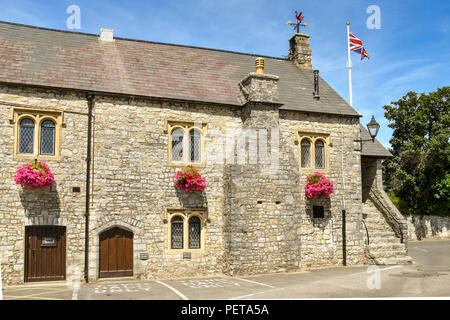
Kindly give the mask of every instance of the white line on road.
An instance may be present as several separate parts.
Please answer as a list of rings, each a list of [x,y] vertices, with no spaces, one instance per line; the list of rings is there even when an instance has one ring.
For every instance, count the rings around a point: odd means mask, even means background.
[[[377,272],[387,270],[396,268],[400,268],[402,266],[391,266],[393,267],[388,267],[380,269],[376,269],[371,271],[362,272],[362,273],[375,272],[375,271]]]
[[[189,300],[188,298],[179,291],[171,286],[161,281],[155,281],[155,282],[167,287],[168,288],[171,290],[184,300]]]
[[[259,285],[266,286],[272,288],[276,288],[270,285],[254,281],[240,278],[236,278],[236,279],[244,281],[251,283],[257,284]]]
[[[424,252],[430,252],[427,250],[422,248],[416,247],[410,247],[410,249],[416,249],[420,250]]]
[[[266,292],[264,291],[260,292],[255,293],[242,296],[230,298],[227,300],[235,300],[239,299],[246,298],[256,295],[261,294]]]

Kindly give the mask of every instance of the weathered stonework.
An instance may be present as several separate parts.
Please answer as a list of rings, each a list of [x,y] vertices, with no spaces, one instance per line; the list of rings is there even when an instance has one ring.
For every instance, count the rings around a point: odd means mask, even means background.
[[[450,217],[442,216],[432,216],[408,215],[403,216],[407,222],[408,226],[408,239],[411,240],[434,239],[450,239]]]
[[[406,221],[389,199],[382,186],[382,179],[381,160],[374,158],[362,158],[362,168],[363,186],[362,190],[363,200],[363,205],[364,225],[366,229],[365,237],[366,245],[366,255],[367,263],[384,264],[394,264],[411,263],[412,259],[407,254],[408,230]]]
[[[199,276],[215,274],[248,274],[297,270],[313,267],[343,264],[342,209],[346,210],[347,265],[364,264],[364,238],[362,221],[361,158],[354,140],[359,139],[359,119],[355,117],[280,111],[276,96],[276,78],[266,76],[266,93],[240,108],[236,108],[100,96],[95,96],[92,145],[91,192],[89,246],[89,280],[96,281],[99,275],[99,234],[116,226],[134,233],[133,274],[136,278],[154,278]],[[6,284],[24,282],[24,230],[28,225],[62,225],[67,229],[66,268],[77,267],[84,272],[84,218],[87,129],[87,101],[84,95],[48,90],[0,86],[1,136],[5,138],[0,150],[4,162],[0,174],[3,179],[0,213],[0,239],[2,255],[2,273]],[[206,123],[205,155],[216,153],[216,138],[208,133],[216,130],[221,132],[245,130],[267,130],[269,152],[278,144],[278,167],[272,168],[270,164],[250,163],[209,162],[200,170],[207,182],[207,190],[194,196],[185,194],[174,187],[173,178],[177,168],[169,165],[167,155],[168,133],[164,130],[168,118]],[[14,160],[12,144],[14,139],[13,124],[9,121],[12,104],[21,104],[24,108],[43,107],[64,111],[65,123],[61,130],[61,155],[58,160],[47,161],[55,175],[56,185],[49,190],[29,194],[14,183],[13,176],[17,167],[27,161]],[[329,166],[323,173],[335,183],[335,192],[328,200],[316,201],[306,199],[304,192],[306,176],[311,173],[299,169],[299,152],[296,137],[298,131],[326,132],[330,134]],[[184,259],[182,254],[169,251],[167,209],[184,210],[189,208],[205,211],[204,234],[204,251],[192,253],[191,259]],[[313,203],[325,205],[325,218],[312,218]],[[245,154],[248,160],[258,154],[259,150],[249,146]],[[148,259],[140,260],[140,253],[148,253]],[[81,192],[73,192],[72,187],[80,187]]]
[[[290,45],[290,49],[289,53],[288,58],[294,62],[297,67],[302,68],[308,69],[312,69],[312,51],[309,45],[309,35],[304,34],[300,33],[297,33],[291,37],[289,41]]]

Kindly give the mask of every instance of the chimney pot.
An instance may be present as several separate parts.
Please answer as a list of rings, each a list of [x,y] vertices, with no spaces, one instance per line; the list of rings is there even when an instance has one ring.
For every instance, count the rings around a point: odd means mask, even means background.
[[[256,73],[260,74],[264,74],[264,58],[260,57],[259,57],[255,59],[256,71]]]
[[[110,29],[106,29],[102,28],[100,30],[100,40],[103,41],[110,42],[114,41],[114,30]]]

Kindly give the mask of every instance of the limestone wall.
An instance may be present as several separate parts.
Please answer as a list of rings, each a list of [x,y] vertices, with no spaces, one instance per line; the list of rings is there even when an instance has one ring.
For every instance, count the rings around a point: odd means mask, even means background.
[[[298,174],[297,178],[300,191],[301,211],[295,218],[298,236],[300,236],[301,266],[306,267],[333,265],[339,265],[343,263],[343,247],[342,210],[346,209],[346,233],[347,265],[363,264],[363,248],[361,186],[361,162],[357,144],[353,141],[359,139],[359,122],[357,118],[280,111],[280,125],[283,129],[280,135],[284,150],[282,156]],[[329,133],[329,161],[327,170],[299,170],[299,157],[298,146],[294,133],[299,131],[304,132]],[[334,182],[334,192],[328,199],[319,201],[306,198],[304,190],[307,177],[313,171],[319,171]],[[312,205],[324,205],[325,211],[325,218],[312,218]]]
[[[62,95],[49,90],[39,92],[29,89],[14,89],[0,86],[0,153],[2,160],[0,171],[1,184],[0,207],[0,252],[3,257],[2,262],[2,272],[3,280],[6,284],[19,283],[24,281],[25,226],[34,225],[58,225],[67,227],[66,239],[67,245],[67,254],[66,267],[75,266],[83,270],[84,262],[84,227],[85,188],[87,124],[87,103],[85,97],[74,94],[68,94]],[[12,106],[8,102],[24,104],[30,106],[64,110],[64,124],[61,134],[61,152],[60,159],[56,161],[51,160],[47,161],[56,178],[54,186],[49,190],[24,191],[21,186],[15,184],[13,177],[18,166],[31,161],[13,157],[14,125],[10,122]],[[81,193],[73,192],[71,187],[80,187]]]
[[[450,239],[450,216],[434,216],[404,215],[405,218],[408,224],[408,230],[409,240],[435,239]]]
[[[349,265],[363,263],[363,250],[360,154],[354,141],[359,138],[359,118],[299,113],[260,108],[242,113],[238,108],[143,100],[102,97],[95,98],[92,145],[92,163],[89,271],[91,281],[97,280],[99,270],[99,234],[111,227],[118,226],[134,232],[134,277],[149,278],[199,276],[234,271],[238,273],[253,273],[294,270],[299,268],[342,264],[342,208],[347,211],[347,261]],[[62,94],[55,91],[11,88],[1,86],[0,91],[0,135],[2,139],[0,154],[3,159],[0,175],[3,180],[0,202],[0,249],[3,253],[2,273],[7,284],[24,282],[24,231],[26,225],[61,225],[67,228],[67,268],[77,266],[84,272],[84,228],[87,128],[87,102],[84,95]],[[250,123],[259,125],[268,121],[279,128],[279,170],[276,175],[265,176],[265,168],[257,164],[235,165],[210,159],[199,170],[207,182],[207,189],[202,193],[192,195],[177,191],[172,180],[178,167],[168,165],[168,135],[165,122],[170,119],[206,123],[205,152],[207,156],[229,151],[216,149],[221,136],[214,133],[240,130],[245,127],[246,118],[256,116],[261,119]],[[55,175],[55,187],[40,194],[24,194],[20,186],[15,185],[13,178],[16,168],[27,161],[15,159],[13,155],[13,125],[9,120],[13,103],[34,107],[52,108],[64,111],[64,125],[61,130],[61,155],[59,160],[47,161]],[[335,193],[328,199],[319,203],[325,206],[325,218],[312,218],[312,201],[304,197],[305,177],[313,171],[299,171],[299,155],[296,134],[299,130],[327,132],[331,138],[329,148],[329,168],[322,172],[335,183]],[[169,250],[167,210],[202,209],[207,213],[204,222],[204,250],[192,253],[191,259],[184,259],[182,253]],[[148,260],[141,260],[141,253],[148,253]],[[80,187],[80,193],[73,192],[72,187]]]

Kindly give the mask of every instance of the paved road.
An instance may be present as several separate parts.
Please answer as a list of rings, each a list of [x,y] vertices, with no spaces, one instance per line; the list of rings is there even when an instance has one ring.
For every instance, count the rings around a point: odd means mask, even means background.
[[[415,259],[415,264],[403,266],[374,266],[330,268],[306,272],[239,277],[229,277],[223,276],[199,279],[152,281],[124,280],[114,282],[108,281],[82,285],[78,293],[68,288],[65,282],[25,285],[4,288],[4,300],[28,300],[92,299],[105,300],[115,299],[119,300],[157,299],[169,300],[180,299],[188,300],[227,299],[235,300],[246,299],[290,299],[313,298],[373,298],[396,297],[450,297],[450,241],[426,241],[409,243],[409,254]]]

